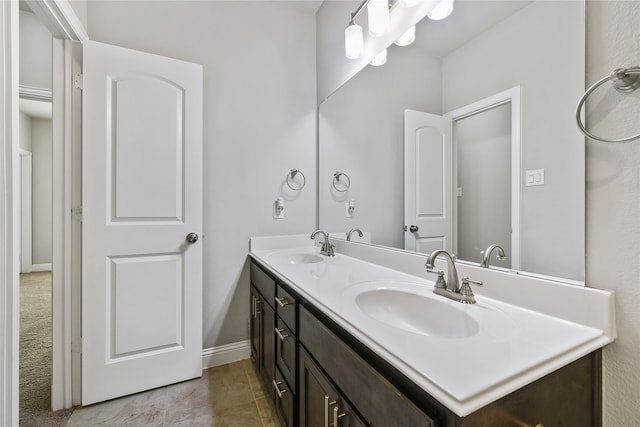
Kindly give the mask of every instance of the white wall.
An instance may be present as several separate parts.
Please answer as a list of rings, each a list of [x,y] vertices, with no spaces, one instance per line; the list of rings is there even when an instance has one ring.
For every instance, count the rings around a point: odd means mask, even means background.
[[[604,349],[604,427],[629,427],[638,425],[640,418],[640,373],[638,366],[640,342],[640,140],[621,145],[604,145],[593,142],[587,143],[587,285],[615,290],[618,339]],[[640,38],[640,1],[589,1],[587,5],[588,30],[587,43],[587,80],[589,85],[605,76],[614,68],[640,66],[640,50],[637,45]],[[626,137],[640,132],[640,90],[628,95],[621,95],[607,87],[590,97],[587,107],[588,127],[596,134],[612,137]]]
[[[32,263],[35,265],[52,263],[52,120],[32,117],[20,112],[20,148],[32,152]]]
[[[315,16],[313,11],[291,2],[251,1],[189,1],[135,2],[90,1],[86,7],[90,39],[204,64],[204,297],[204,348],[242,341],[248,339],[249,299],[249,281],[247,265],[248,241],[251,236],[313,232],[315,225],[315,108],[316,104],[315,77]],[[272,219],[272,203],[282,194],[285,177],[291,168],[298,168],[306,175],[307,183],[295,200],[286,200],[286,219]]]
[[[53,162],[52,155],[52,119],[31,118],[31,141],[33,157],[32,173],[32,261],[34,265],[52,263],[52,166]]]
[[[584,281],[584,139],[575,125],[575,105],[582,94],[583,78],[576,82],[575,76],[584,76],[584,5],[576,1],[537,1],[526,7],[444,58],[443,63],[443,111],[447,112],[519,85],[521,89],[522,111],[521,180],[524,184],[524,172],[529,169],[545,169],[545,186],[522,187],[521,202],[520,269]],[[569,83],[564,76],[572,76]],[[519,34],[515,40],[511,34]]]
[[[52,76],[51,72],[52,56],[52,35],[48,30],[33,13],[21,10],[19,27],[20,33],[20,61],[19,65],[20,81],[20,85],[51,90],[52,86]]]

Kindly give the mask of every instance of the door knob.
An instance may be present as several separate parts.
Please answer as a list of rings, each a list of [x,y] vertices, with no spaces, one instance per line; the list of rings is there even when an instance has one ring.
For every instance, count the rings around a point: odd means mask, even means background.
[[[414,233],[418,232],[419,228],[418,226],[412,225],[409,227],[409,231],[413,233]]]
[[[196,242],[198,242],[197,241],[199,237],[197,233],[190,232],[192,233],[187,234],[186,239],[187,242],[192,244]]]

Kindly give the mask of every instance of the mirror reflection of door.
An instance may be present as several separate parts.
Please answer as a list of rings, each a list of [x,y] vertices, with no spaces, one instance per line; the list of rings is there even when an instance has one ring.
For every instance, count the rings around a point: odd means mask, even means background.
[[[499,244],[507,254],[507,258],[499,261],[495,256],[491,260],[491,265],[510,268],[512,251],[511,244],[512,225],[511,220],[511,157],[512,159],[511,101],[454,121],[455,144],[457,157],[456,226],[456,255],[461,259],[481,262],[481,252],[492,244]]]

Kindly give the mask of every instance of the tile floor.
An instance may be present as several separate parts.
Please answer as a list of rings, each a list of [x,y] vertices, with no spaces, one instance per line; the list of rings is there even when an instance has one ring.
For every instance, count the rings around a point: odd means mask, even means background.
[[[196,427],[200,426],[267,427],[280,427],[274,407],[267,398],[267,391],[260,381],[256,370],[249,359],[205,370],[201,378],[86,407],[76,408],[67,424],[67,427],[112,426],[135,426],[156,427],[183,426]]]

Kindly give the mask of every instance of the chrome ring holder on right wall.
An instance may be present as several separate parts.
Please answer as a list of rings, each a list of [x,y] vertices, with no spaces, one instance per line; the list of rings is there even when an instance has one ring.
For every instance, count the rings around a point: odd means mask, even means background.
[[[576,115],[577,124],[584,135],[594,140],[605,143],[625,143],[640,138],[640,133],[627,138],[617,139],[608,139],[594,135],[588,131],[582,122],[581,117],[581,111],[586,99],[593,91],[606,82],[611,80],[615,89],[619,92],[624,93],[628,93],[632,92],[640,87],[640,67],[632,67],[625,69],[620,68],[614,70],[607,76],[598,81],[589,88],[580,99],[577,106]]]

